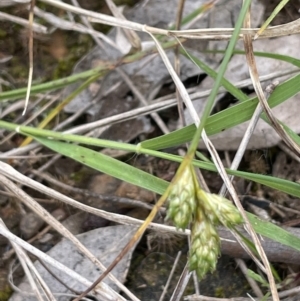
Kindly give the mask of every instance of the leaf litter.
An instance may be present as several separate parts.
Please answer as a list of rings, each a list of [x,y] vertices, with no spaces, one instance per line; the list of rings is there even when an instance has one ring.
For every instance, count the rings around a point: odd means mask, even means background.
[[[169,76],[158,57],[154,57],[149,66],[146,59],[137,65],[131,64],[124,67],[124,69],[140,90],[147,98],[151,97],[149,91],[159,88],[162,84],[170,81]],[[119,75],[111,73],[103,81],[96,84],[77,98],[78,103],[76,107],[76,99],[66,108],[66,112],[70,113],[75,112],[85,102],[89,102],[96,97],[100,103],[88,111],[92,119],[104,118],[102,114],[104,106],[109,104],[112,94],[104,95],[107,87],[112,87],[119,84],[122,80]],[[128,18],[148,24],[166,28],[174,20],[175,10],[167,10],[170,16],[160,9],[162,5],[167,5],[165,0],[164,3],[152,0],[144,6],[141,4],[128,13]],[[223,55],[203,55],[200,49],[205,49],[208,45],[210,49],[224,49],[226,42],[222,42],[212,41],[199,43],[199,40],[196,44],[198,49],[193,49],[191,44],[187,46],[191,53],[200,57],[212,68],[217,68],[220,59]],[[106,60],[116,59],[122,57],[117,53],[113,55],[111,50],[108,56],[105,52],[99,52],[99,49],[95,49],[80,61],[76,67],[75,72],[88,69],[94,66],[100,58]],[[215,9],[213,19],[219,27],[233,27],[230,19],[235,16],[234,8],[238,7],[238,1],[231,1],[230,6],[225,7],[220,4],[220,10]],[[226,76],[232,81],[238,80],[248,77],[245,64],[238,59],[243,56],[236,56],[232,61],[232,69],[229,68]],[[258,127],[259,136],[254,136],[251,141],[250,148],[265,148],[277,144],[279,140],[273,140],[265,133],[269,133],[267,129]],[[200,70],[188,60],[182,62],[182,79],[186,79],[199,74]],[[280,68],[286,68],[284,65],[274,66],[270,64],[263,65],[268,60],[262,59],[261,65],[266,74]],[[269,41],[270,49],[279,49],[277,44],[285,45],[287,43],[292,46],[295,41],[280,40],[280,37],[274,44]],[[124,95],[123,101],[127,107],[126,109],[133,109],[128,105],[127,94],[131,90],[124,88],[118,89],[116,95],[120,94]],[[124,46],[123,36],[118,33],[111,32],[108,36],[116,37],[118,45]],[[199,21],[197,26],[206,27],[211,19],[206,16]],[[111,115],[122,112],[123,109],[116,111],[115,103],[111,102],[113,105],[107,110]],[[186,11],[195,9],[193,1],[186,1]],[[254,1],[252,5],[257,5],[256,10],[262,14],[263,10],[260,2]],[[217,141],[220,141],[220,148],[216,142],[217,148],[224,149],[225,142],[220,135]],[[149,119],[144,119],[147,125],[140,131],[149,133]],[[240,128],[231,136],[237,140],[238,133],[244,133],[244,129]],[[229,149],[236,149],[237,142],[231,140]],[[200,88],[209,88],[205,84],[208,79],[200,84]],[[253,26],[260,23],[262,19],[254,20]],[[226,25],[220,23],[220,19],[228,21],[229,17],[229,21]],[[291,112],[295,112],[297,108],[290,104],[289,108],[294,108]],[[254,47],[259,47],[261,41],[257,41]],[[114,130],[110,133],[118,133],[118,127]],[[126,141],[132,140],[135,136],[130,136]],[[291,54],[290,49],[286,48],[290,54],[296,57],[297,55]],[[262,42],[262,50],[267,51]],[[169,59],[173,59],[171,52]],[[294,119],[289,117],[287,112],[288,120]],[[147,16],[150,12],[155,14]],[[229,131],[225,131],[224,133],[228,135]],[[237,70],[242,71],[239,75]],[[150,65],[154,69],[149,69]],[[114,139],[118,140],[118,135]],[[119,136],[123,139],[124,135]],[[255,13],[256,17],[260,15]],[[275,68],[269,69],[270,66]],[[228,144],[228,136],[227,137],[227,146]],[[135,106],[139,106],[138,102]],[[297,131],[293,126],[290,126]],[[170,5],[167,7],[174,7]]]

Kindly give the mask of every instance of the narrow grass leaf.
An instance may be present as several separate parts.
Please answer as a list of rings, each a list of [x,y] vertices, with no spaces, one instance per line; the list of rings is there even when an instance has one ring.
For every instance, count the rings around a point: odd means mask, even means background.
[[[48,148],[53,142],[57,152],[61,152],[56,147],[57,140],[61,140],[80,143],[88,145],[118,149],[153,156],[180,163],[182,162],[182,157],[154,150],[144,148],[139,145],[130,145],[132,144],[118,142],[76,135],[66,134],[48,130],[38,129],[26,126],[22,126],[2,121],[0,121],[0,128],[12,131],[13,130],[28,136],[32,136],[36,139],[44,139],[39,142],[46,141]],[[227,169],[228,174],[244,178],[278,190],[299,198],[300,198],[300,184],[290,181],[270,176],[246,172]],[[215,172],[217,171],[213,163],[197,160],[193,160],[193,164],[198,167],[207,170]],[[68,151],[72,152],[74,145],[64,143],[69,147]],[[110,158],[111,160],[119,162],[120,161]]]
[[[207,135],[213,135],[247,121],[251,118],[258,103],[258,98],[251,98],[225,110],[208,117],[205,127]],[[176,146],[191,141],[195,132],[196,128],[193,124],[168,134],[144,141],[141,144],[143,148],[152,149],[162,149]],[[279,85],[269,99],[268,102],[271,108],[277,106],[296,94],[300,91],[300,74],[299,74]],[[297,134],[292,134],[294,139],[298,141]],[[294,133],[290,128],[287,132]],[[263,113],[262,118],[267,119]]]
[[[269,222],[261,220],[256,216],[250,213],[247,213],[248,217],[252,225],[256,232],[264,236],[283,244],[291,247],[299,251],[300,251],[300,238],[281,228]]]
[[[191,60],[203,71],[209,76],[214,79],[217,77],[218,72],[215,71],[202,61],[196,57],[188,53],[182,49],[179,52],[187,58]],[[244,101],[249,99],[249,97],[238,88],[237,88],[229,81],[224,77],[221,80],[221,85],[236,98],[240,101]]]
[[[157,193],[163,193],[167,186],[168,182],[161,180],[154,176],[125,163],[100,153],[90,149],[81,146],[58,141],[48,139],[40,137],[33,137],[36,141],[58,153],[71,158],[81,163],[94,169],[140,187],[153,191]]]
[[[40,143],[56,152],[71,158],[81,163],[94,169],[108,174],[119,179],[150,190],[159,194],[163,194],[169,183],[152,175],[110,157],[89,149],[80,146],[39,137],[32,137]],[[251,214],[248,214],[251,223],[256,232],[276,241],[300,251],[300,239],[292,234],[279,227],[268,222],[263,221]]]

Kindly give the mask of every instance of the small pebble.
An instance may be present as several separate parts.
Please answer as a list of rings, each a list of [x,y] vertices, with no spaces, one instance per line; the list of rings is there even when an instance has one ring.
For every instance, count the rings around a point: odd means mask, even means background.
[[[46,243],[52,240],[54,236],[52,235],[54,234],[46,233],[40,240],[39,238],[39,242],[44,244],[45,243]]]
[[[41,228],[43,226],[44,222],[39,216],[32,212],[22,217],[20,224],[20,229],[22,238],[26,240],[36,235]]]
[[[59,208],[55,209],[55,210],[51,212],[51,214],[55,219],[60,220],[60,221],[65,219],[67,216],[67,214],[64,209],[60,208]]]

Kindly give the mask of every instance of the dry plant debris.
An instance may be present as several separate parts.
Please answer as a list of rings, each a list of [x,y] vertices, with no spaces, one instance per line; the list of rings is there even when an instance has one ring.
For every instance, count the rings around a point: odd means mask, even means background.
[[[157,98],[158,93],[165,84],[171,86],[170,75],[158,55],[154,54],[139,61],[117,68],[98,81],[94,82],[64,108],[66,114],[89,113],[85,118],[89,124],[71,130],[103,138],[127,142],[137,139],[142,139],[157,130],[167,134],[178,117],[168,119],[168,124],[149,104],[156,98],[155,109],[169,107],[176,103],[174,95]],[[190,269],[195,270],[201,279],[206,273],[215,269],[220,250],[219,233],[223,239],[230,233],[221,227],[218,235],[216,228],[220,223],[230,228],[241,223],[241,217],[232,204],[226,198],[205,192],[195,185],[197,181],[190,166],[182,179],[181,186],[174,186],[169,197],[169,207],[168,216],[174,223],[177,228],[184,229],[191,223],[191,233],[188,229],[185,234],[191,235]],[[90,22],[93,19],[81,18],[82,24],[71,18],[69,22],[52,13],[48,14],[36,7],[34,13],[54,26],[66,30],[74,30],[92,35],[98,46],[80,60],[74,69],[74,74],[100,65],[105,61],[121,60],[124,54],[145,47],[154,46],[153,42],[146,33],[167,33],[166,29],[174,22],[177,8],[172,1],[151,0],[143,1],[130,10],[124,12],[116,8],[111,1],[107,1],[119,25],[135,26],[145,32],[136,34],[129,30],[113,29],[105,36],[92,28]],[[219,61],[223,58],[223,53],[203,54],[206,48],[216,50],[225,49],[241,7],[241,1],[211,1],[215,6],[211,13],[205,14],[194,24],[195,28],[201,28],[202,32],[180,31],[173,31],[172,35],[179,37],[190,34],[192,38],[185,46],[191,54],[201,58],[206,64],[215,69],[219,68]],[[257,40],[254,44],[255,50],[270,51],[276,48],[279,52],[298,58],[297,36],[292,35],[265,40]],[[244,124],[212,137],[212,142],[218,150],[236,150],[248,124]],[[259,73],[266,79],[278,78],[282,81],[289,77],[296,70],[277,60],[275,64],[264,58],[258,59]],[[260,120],[247,148],[264,148],[277,145],[280,140],[269,126]],[[297,121],[298,99],[296,96],[274,110],[275,114],[295,131],[300,132]],[[211,89],[212,81],[207,77],[196,87],[190,88],[195,101],[194,116],[190,121],[191,112],[185,114],[188,122],[200,122],[195,109],[201,115],[205,102],[202,97],[210,92],[198,91]],[[232,59],[225,75],[233,83],[249,78],[248,67],[242,56],[235,55]],[[114,239],[115,243],[120,243],[118,236],[107,231],[116,231],[123,237],[121,229],[132,235],[133,226],[116,226],[96,230],[85,234],[92,237],[91,246],[95,241],[95,234],[99,240],[96,245],[100,245],[106,234]],[[114,196],[116,200],[142,199],[142,195],[149,200],[153,201],[153,195],[143,194],[143,190],[133,191],[132,186],[121,185]],[[181,57],[180,80],[186,80],[203,74],[189,59]],[[119,222],[138,224],[141,222],[127,216],[123,217],[103,207],[95,205],[96,209],[89,208],[89,212],[99,214],[111,220],[117,217]],[[67,49],[61,34],[57,31],[52,37],[56,37],[50,50],[52,56],[59,60],[66,56]],[[293,21],[289,24],[266,30],[260,38],[285,35],[291,27],[294,33],[299,31],[299,21]],[[264,3],[252,0],[252,27],[258,27],[263,19]],[[208,2],[186,0],[184,14],[188,13]],[[267,255],[271,258],[277,258],[278,252],[272,253],[279,246],[267,241],[261,241],[265,246]],[[112,125],[121,118],[130,118],[149,112],[156,125],[150,124],[150,118],[142,116],[132,120]],[[295,252],[282,248],[285,258],[284,262],[294,261]],[[150,227],[176,233],[176,229],[166,225],[155,224]],[[229,243],[221,241],[222,252],[236,251]],[[35,32],[46,33],[48,28],[34,23],[32,28]],[[205,33],[205,27],[221,27],[228,30]],[[21,171],[28,171],[32,167],[27,162],[19,165]],[[65,97],[76,89],[77,84],[64,89]],[[283,218],[287,215],[278,205],[274,211]],[[4,7],[15,4],[13,0],[3,0],[0,6]],[[12,18],[12,22],[28,26],[26,22],[20,18]],[[71,124],[76,118],[59,125],[57,129],[62,129]],[[257,33],[254,29],[241,31],[252,37]],[[164,60],[174,60],[176,56],[171,50]],[[53,248],[52,253],[56,247],[61,255],[61,244],[65,253],[65,241]],[[121,282],[125,280],[126,268],[118,266],[122,271]],[[114,154],[105,150],[111,156],[126,156],[126,152]],[[240,84],[252,90],[251,81]],[[92,268],[75,264],[80,269],[92,271]],[[79,10],[77,1],[73,0],[73,11]],[[85,194],[84,189],[80,190],[73,189],[72,193]],[[76,284],[76,290],[83,290],[91,284],[85,284],[82,288]],[[174,173],[172,169],[171,175],[162,173],[164,178],[172,178]],[[124,260],[126,267],[130,261],[131,253]],[[93,130],[101,125],[107,126],[99,131]],[[0,18],[8,19],[11,17],[1,13]],[[87,209],[86,204],[90,205],[89,201],[83,201],[83,208]],[[239,257],[245,256],[245,251],[238,251]],[[40,164],[36,157],[31,165]],[[20,296],[14,295],[10,300],[18,300]],[[139,23],[127,23],[126,18]],[[148,111],[140,112],[146,104]],[[70,300],[59,296],[56,300]],[[51,292],[55,293],[56,289],[50,285]],[[41,2],[51,4],[51,0],[46,0]],[[123,296],[117,295],[118,300],[123,300]],[[161,10],[162,6],[167,6],[168,10]],[[297,215],[297,209],[291,209],[293,213]],[[92,279],[98,279],[97,275],[92,275]],[[161,100],[165,101],[164,106],[160,105]],[[104,40],[101,50],[101,42],[99,38]],[[9,211],[9,206],[1,212]],[[141,23],[148,25],[140,28]],[[7,110],[3,117],[10,114]],[[187,182],[195,183],[190,187]],[[39,176],[33,172],[30,176]],[[19,102],[19,109],[24,102]],[[5,57],[3,63],[10,59]],[[72,256],[65,254],[67,259]],[[59,288],[60,293],[65,289]],[[258,119],[261,112],[257,112]],[[119,249],[124,246],[118,244]],[[139,300],[133,296],[132,300]],[[55,4],[59,6],[66,3]],[[91,16],[97,16],[91,12]]]

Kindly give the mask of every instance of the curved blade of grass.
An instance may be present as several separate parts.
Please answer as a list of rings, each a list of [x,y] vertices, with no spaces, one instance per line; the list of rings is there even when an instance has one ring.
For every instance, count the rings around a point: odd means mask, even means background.
[[[258,103],[258,98],[252,98],[208,117],[205,127],[207,135],[213,135],[247,121],[251,118]],[[168,134],[144,141],[141,144],[143,148],[152,149],[163,149],[176,146],[191,141],[194,135],[196,128],[194,125],[190,125]],[[296,94],[300,91],[300,75],[297,75],[278,86],[270,97],[268,101],[271,108],[277,106]],[[298,143],[299,143],[298,135],[288,128],[288,133],[293,135],[293,139]],[[262,118],[266,121],[267,119],[263,113]],[[232,88],[229,92],[232,93]],[[236,89],[233,85],[234,90]]]
[[[169,183],[152,175],[110,157],[84,147],[63,142],[51,140],[39,137],[32,137],[40,143],[56,152],[71,158],[87,166],[110,175],[117,178],[152,191],[159,194],[163,194],[169,184]],[[250,214],[247,214],[256,232],[295,249],[300,251],[300,239],[292,234],[268,222],[265,222]]]
[[[180,53],[197,65],[201,70],[209,76],[214,79],[216,79],[218,72],[215,71],[202,61],[196,57],[188,53],[182,49],[180,49]],[[249,97],[238,88],[237,88],[232,84],[224,77],[222,77],[220,82],[222,86],[236,98],[240,101],[245,101],[249,99]],[[235,53],[235,50],[233,50],[233,53]]]
[[[298,183],[279,178],[270,176],[252,173],[242,171],[238,171],[229,169],[226,170],[228,174],[243,178],[269,187],[286,193],[299,198],[300,196],[300,184]],[[203,169],[218,172],[213,163],[203,162],[196,160],[192,162],[194,165]]]
[[[13,130],[28,136],[33,136],[37,139],[38,138],[42,139],[46,138],[51,141],[60,140],[79,143],[93,146],[104,147],[123,150],[157,157],[176,162],[181,163],[183,159],[182,157],[154,150],[142,148],[141,145],[135,145],[107,140],[76,135],[60,133],[54,131],[38,129],[26,126],[22,126],[2,121],[0,121],[0,128],[8,130]],[[300,198],[300,184],[290,181],[270,176],[226,169],[229,174],[247,179],[275,189],[291,195]],[[197,160],[193,160],[192,163],[196,166],[209,171],[218,172],[214,164]]]
[[[235,170],[225,169],[228,174],[243,178],[252,181],[256,182],[269,187],[283,192],[296,197],[300,199],[300,184],[295,182],[275,177]],[[180,163],[183,158],[172,154],[167,154],[151,150],[139,149],[141,154],[142,153],[162,158]],[[193,165],[206,170],[217,172],[217,169],[213,163],[200,161],[198,160],[193,160],[192,163]]]
[[[44,138],[38,137],[33,137],[36,141],[58,153],[71,158],[81,163],[94,169],[140,187],[159,193],[163,193],[169,183],[154,176],[125,163],[117,160],[106,155],[100,153],[81,146],[58,141],[55,141]]]
[[[222,86],[230,93],[240,101],[245,103],[248,99],[247,105],[235,106],[208,117],[205,129],[208,135],[216,134],[250,119],[258,103],[258,98],[253,98],[251,99],[227,80],[224,77],[221,82]],[[190,141],[194,135],[196,128],[193,124],[166,135],[147,140],[142,143],[142,146],[149,149],[162,149],[179,145]],[[300,76],[298,75],[276,87],[277,88],[271,96],[269,100],[270,107],[274,107],[279,104],[298,93],[300,90],[298,87]],[[289,56],[263,52],[255,52],[255,55],[265,57],[272,58],[288,62],[300,68],[300,60],[294,58]],[[217,72],[212,69],[200,60],[182,50],[181,53],[198,65],[202,70],[212,78],[216,78]],[[286,126],[283,124],[284,128],[293,139],[300,145],[300,141],[299,136]],[[235,49],[234,54],[244,54],[244,51],[236,50]],[[226,51],[207,51],[210,52],[224,53]],[[265,114],[261,117],[266,121]]]
[[[250,213],[247,213],[249,219],[254,228],[257,232],[258,233],[262,235],[270,238],[285,245],[287,245],[291,247],[300,251],[299,246],[299,241],[300,239],[296,236],[269,222],[261,220],[256,216]],[[275,240],[273,237],[276,233],[277,231],[278,235],[278,236]],[[257,231],[257,227],[258,228],[260,232]]]

